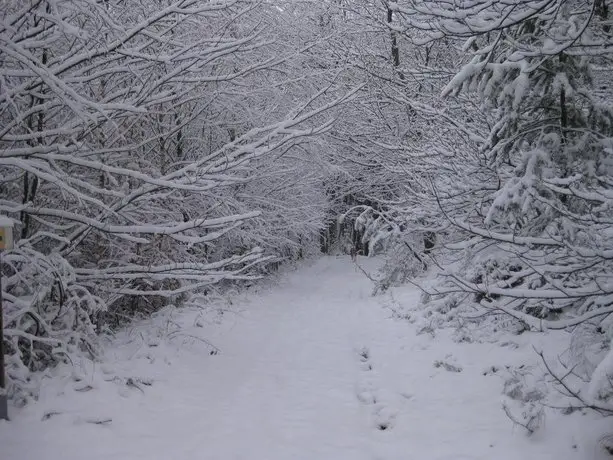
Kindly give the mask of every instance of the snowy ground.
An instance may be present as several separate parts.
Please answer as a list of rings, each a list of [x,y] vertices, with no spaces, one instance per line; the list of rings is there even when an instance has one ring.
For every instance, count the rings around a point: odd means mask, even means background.
[[[400,289],[391,296],[371,297],[372,284],[345,258],[327,257],[285,276],[278,284],[241,299],[226,312],[174,311],[127,331],[108,347],[108,364],[76,363],[71,375],[46,380],[40,402],[14,414],[12,423],[0,422],[0,459],[5,460],[90,460],[105,459],[190,460],[194,459],[229,460],[484,460],[607,459],[597,446],[597,418],[579,414],[549,417],[542,428],[530,438],[507,418],[501,408],[504,372],[487,372],[493,365],[503,369],[532,357],[529,343],[506,346],[495,343],[454,343],[446,332],[416,334],[416,326],[394,316],[389,307],[395,304],[416,305],[420,296],[416,289]],[[202,338],[220,348],[217,354]]]

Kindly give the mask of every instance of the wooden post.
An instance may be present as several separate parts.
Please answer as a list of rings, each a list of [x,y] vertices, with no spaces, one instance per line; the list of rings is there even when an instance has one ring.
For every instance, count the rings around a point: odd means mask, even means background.
[[[2,287],[2,264],[1,257],[2,251],[13,247],[13,240],[12,233],[13,221],[3,216],[0,216],[0,420],[9,420],[8,415],[8,400],[6,378],[4,355],[5,355],[4,344],[3,304]]]

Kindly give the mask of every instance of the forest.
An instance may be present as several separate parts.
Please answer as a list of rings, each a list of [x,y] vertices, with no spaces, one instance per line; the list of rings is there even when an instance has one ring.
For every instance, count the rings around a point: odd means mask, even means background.
[[[5,398],[19,408],[37,400],[45,373],[80,356],[99,359],[105,338],[170,306],[189,308],[274,276],[283,266],[331,253],[383,259],[381,271],[371,277],[375,297],[404,284],[421,288],[418,310],[432,329],[463,328],[466,335],[487,329],[489,335],[561,332],[572,357],[560,371],[543,355],[552,385],[565,391],[567,411],[587,410],[607,417],[613,413],[613,4],[605,0],[0,0],[0,213],[13,224],[14,247],[0,252]]]

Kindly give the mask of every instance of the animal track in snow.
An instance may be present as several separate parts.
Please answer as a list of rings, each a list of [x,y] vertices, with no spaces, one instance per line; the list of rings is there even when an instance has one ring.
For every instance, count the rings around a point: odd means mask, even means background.
[[[366,406],[372,406],[371,417],[375,428],[380,431],[388,431],[394,426],[397,412],[389,407],[383,400],[380,388],[376,385],[377,376],[372,363],[372,357],[370,351],[367,347],[361,347],[357,352],[361,371],[356,390],[357,399]]]

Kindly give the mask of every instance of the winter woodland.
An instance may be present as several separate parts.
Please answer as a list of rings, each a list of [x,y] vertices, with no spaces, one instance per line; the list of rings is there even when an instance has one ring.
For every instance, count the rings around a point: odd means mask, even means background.
[[[563,410],[613,415],[613,152],[613,0],[137,0],[0,0],[0,213],[15,222],[15,247],[1,254],[5,355],[8,397],[16,407],[36,401],[45,372],[80,355],[98,359],[102,339],[169,306],[205,305],[210,299],[274,274],[283,264],[325,254],[352,254],[384,258],[383,268],[363,283],[374,282],[373,295],[382,295],[397,286],[415,284],[423,291],[417,313],[431,330],[451,328],[466,341],[504,333],[544,335],[553,330],[565,331],[564,360],[535,350],[548,370],[547,386],[565,395]],[[539,404],[532,404],[532,416],[506,409],[510,419],[530,433],[538,429]]]

